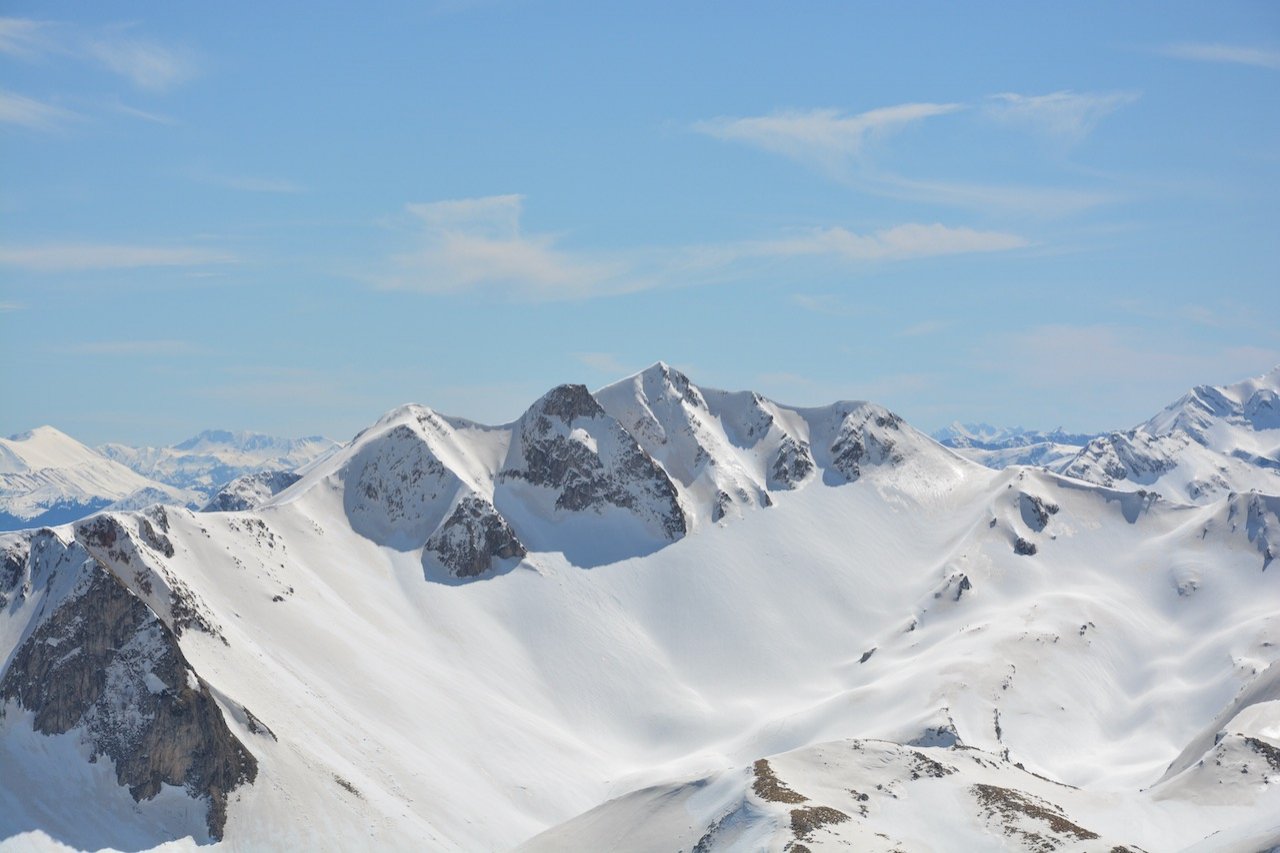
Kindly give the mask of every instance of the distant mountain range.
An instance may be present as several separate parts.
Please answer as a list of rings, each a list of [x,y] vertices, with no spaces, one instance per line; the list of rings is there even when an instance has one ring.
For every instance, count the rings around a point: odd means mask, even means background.
[[[1236,385],[1197,388],[1139,428],[1091,439],[1057,472],[1038,467],[987,468],[967,460],[876,403],[849,401],[798,409],[751,392],[707,389],[663,363],[592,393],[581,384],[553,387],[512,423],[487,426],[414,404],[389,411],[352,439],[287,474],[244,475],[216,513],[171,506],[102,511],[73,523],[0,535],[0,846],[137,849],[222,842],[232,849],[633,850],[1268,850],[1280,844],[1280,426],[1274,416],[1278,371]],[[5,464],[29,476],[75,454],[58,436],[46,432],[6,444]],[[82,466],[119,462],[79,451]],[[216,437],[189,450],[211,454]]]
[[[216,498],[218,491],[240,477],[261,472],[292,471],[337,447],[335,442],[322,438],[282,439],[251,432],[207,431],[172,447],[157,448],[108,444],[94,450],[49,425],[0,440],[0,530],[62,524],[101,510],[135,509],[158,503],[200,509]]]

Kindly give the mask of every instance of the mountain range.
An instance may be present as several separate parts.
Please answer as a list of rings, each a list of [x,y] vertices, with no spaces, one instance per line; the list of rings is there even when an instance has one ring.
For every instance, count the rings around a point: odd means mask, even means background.
[[[955,451],[1013,437],[966,430],[967,447],[947,448],[873,402],[796,409],[753,393],[710,390],[662,363],[593,393],[579,384],[554,387],[514,422],[491,427],[409,404],[276,482],[241,482],[218,513],[171,505],[101,512],[76,522],[0,535],[0,845],[130,849],[226,842],[237,849],[330,848],[597,850],[1256,850],[1280,846],[1280,534],[1280,369],[1237,385],[1197,388],[1138,428],[1091,438],[1053,466],[983,467]]]
[[[94,450],[51,426],[43,426],[0,441],[0,531],[71,522],[100,510],[136,509],[157,503],[200,509],[212,503],[218,508],[246,508],[245,499],[263,500],[263,485],[283,487],[278,472],[290,472],[334,449],[337,443],[324,438],[282,439],[251,432],[207,431],[171,447],[134,447],[109,443]]]

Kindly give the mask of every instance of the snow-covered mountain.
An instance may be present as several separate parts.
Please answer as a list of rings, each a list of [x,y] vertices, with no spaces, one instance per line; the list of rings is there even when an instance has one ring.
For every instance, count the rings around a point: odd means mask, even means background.
[[[170,447],[135,447],[119,444],[105,444],[97,448],[101,454],[153,480],[196,493],[203,498],[198,505],[210,500],[220,487],[241,476],[267,471],[293,471],[333,450],[338,443],[320,436],[291,439],[244,431],[208,430]]]
[[[1075,457],[1084,445],[1096,438],[1098,434],[1082,434],[1068,433],[1060,428],[1046,432],[1015,427],[1009,428],[994,427],[988,424],[963,424],[958,421],[932,434],[935,439],[964,457],[989,467],[999,469],[1015,465],[1031,465],[1054,468],[1064,461]]]
[[[781,849],[1258,850],[1280,843],[1280,503],[1275,494],[1222,494],[1197,506],[1027,468],[989,469],[963,459],[876,404],[851,402],[798,410],[750,393],[707,390],[663,364],[593,394],[574,384],[552,389],[512,425],[485,426],[411,405],[392,411],[254,510],[208,513],[169,508],[104,513],[70,526],[0,535],[0,843],[136,849],[222,840],[236,849]]]
[[[1058,464],[1057,469],[1070,476],[1109,486],[1155,490],[1176,500],[1207,502],[1229,492],[1256,489],[1272,494],[1280,493],[1280,365],[1265,375],[1226,386],[1199,385],[1146,422],[1125,432],[1114,432],[1094,439],[1071,459]]]
[[[105,457],[51,426],[43,426],[0,441],[0,531],[66,523],[102,509],[135,509],[159,502],[186,504],[196,497],[192,493],[149,479]]]

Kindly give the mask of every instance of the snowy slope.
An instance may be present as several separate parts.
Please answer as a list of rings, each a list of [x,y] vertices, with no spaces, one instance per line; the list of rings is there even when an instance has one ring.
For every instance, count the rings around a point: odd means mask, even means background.
[[[1153,489],[1174,499],[1204,502],[1231,491],[1259,490],[1271,494],[1280,493],[1280,365],[1263,376],[1226,386],[1198,386],[1148,421],[1126,432],[1116,432],[1094,439],[1073,458],[1062,463],[1055,469],[1074,477],[1109,486]]]
[[[44,426],[0,441],[0,530],[64,523],[104,508],[137,508],[156,502],[186,504],[193,498],[191,494],[144,477],[115,462],[50,426]]]
[[[98,448],[100,453],[153,480],[200,495],[195,505],[202,505],[211,499],[219,488],[236,478],[265,471],[293,471],[333,450],[338,445],[332,440],[317,436],[295,439],[281,438],[248,431],[208,430],[170,447],[135,447],[119,444],[105,444]]]
[[[554,389],[514,424],[488,428],[413,405],[394,410],[255,511],[199,514],[177,509],[108,514],[54,531],[0,536],[1,755],[0,838],[15,844],[195,845],[219,832],[233,848],[509,849],[521,843],[597,850],[639,838],[633,849],[731,849],[874,841],[882,831],[911,849],[1037,849],[1047,825],[1067,849],[1097,849],[1065,825],[1150,851],[1258,843],[1275,823],[1280,728],[1274,663],[1280,658],[1280,498],[1237,494],[1193,507],[1027,469],[989,470],[960,458],[873,403],[794,410],[752,394],[701,389],[662,364],[591,397],[574,385]],[[125,675],[87,706],[104,708],[50,736],[32,734],[56,698],[5,687],[30,682],[32,656],[51,661],[72,618],[95,582],[139,601],[110,650],[153,636],[151,654],[107,661]],[[138,739],[166,731],[165,693],[220,709],[215,750],[184,741],[174,755],[223,757],[170,764],[146,754],[170,775],[139,805],[117,779],[121,750],[95,735],[94,719],[124,720]],[[803,804],[766,799],[754,789],[762,757]],[[736,483],[749,495],[716,519],[712,492]],[[225,825],[217,824],[218,790],[226,797]],[[192,677],[176,684],[178,654]],[[59,584],[92,578],[76,595]]]

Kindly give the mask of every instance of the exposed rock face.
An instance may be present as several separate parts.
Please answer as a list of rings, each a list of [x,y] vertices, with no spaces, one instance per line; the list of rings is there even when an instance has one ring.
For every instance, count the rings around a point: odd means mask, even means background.
[[[1056,514],[1059,510],[1058,506],[1039,497],[1024,493],[1019,496],[1019,507],[1022,520],[1033,530],[1037,532],[1043,531],[1052,515]]]
[[[157,525],[168,526],[168,520],[162,508],[157,508],[150,518],[142,514],[113,515],[105,514],[93,517],[75,526],[75,538],[98,561],[111,569],[124,585],[158,614],[179,636],[190,627],[222,639],[222,633],[197,594],[173,573],[161,558],[172,558],[176,552],[170,538],[157,530]]]
[[[1038,549],[1036,545],[1022,537],[1018,537],[1014,543],[1013,549],[1016,554],[1026,556],[1036,555]]]
[[[832,468],[851,482],[857,480],[861,475],[862,464],[898,463],[902,461],[902,456],[894,452],[897,441],[896,435],[903,421],[899,416],[876,406],[866,405],[845,415],[830,448]]]
[[[808,443],[788,435],[783,435],[769,468],[768,485],[769,489],[794,489],[814,470],[815,465]]]
[[[257,508],[274,496],[295,483],[300,479],[300,475],[289,471],[266,471],[241,476],[224,485],[202,509],[203,512],[218,512],[243,511]]]
[[[741,453],[742,441],[731,436],[745,431],[734,427],[734,418],[715,414],[704,392],[679,371],[660,362],[633,377],[603,389],[594,395],[602,408],[630,434],[646,454],[662,467],[696,517],[709,511],[711,522],[721,521],[735,507],[765,506],[765,477],[753,470],[758,463]],[[764,439],[773,416],[763,411],[766,422],[754,441]],[[737,418],[741,419],[741,407],[734,407]]]
[[[354,530],[380,544],[403,548],[419,548],[439,524],[462,483],[458,476],[444,464],[431,447],[422,431],[409,424],[400,424],[367,445],[353,459],[347,472],[344,490],[344,506]]]
[[[58,571],[76,572],[75,581],[14,654],[0,681],[0,699],[13,701],[33,712],[36,731],[56,735],[79,728],[96,755],[112,759],[118,782],[137,800],[154,798],[163,784],[183,786],[191,796],[208,799],[207,825],[210,836],[219,840],[226,820],[226,794],[256,777],[257,761],[232,734],[206,685],[191,670],[171,630],[112,574],[77,543],[66,547],[50,533],[33,542],[34,558],[42,562],[44,583],[51,588]]]
[[[1176,465],[1176,455],[1189,442],[1185,435],[1153,436],[1141,430],[1132,430],[1125,433],[1114,433],[1094,439],[1082,449],[1076,459],[1062,469],[1063,474],[1109,487],[1125,479],[1149,484]]]
[[[498,477],[498,483],[520,481],[552,491],[555,511],[574,513],[597,512],[609,507],[627,510],[658,528],[666,539],[675,539],[687,533],[686,519],[680,507],[676,488],[666,473],[599,404],[583,385],[564,385],[552,390],[533,406],[516,425],[507,461]]]
[[[460,500],[453,512],[427,541],[424,552],[432,554],[456,577],[465,578],[481,575],[490,569],[493,559],[523,558],[527,552],[508,524],[488,500],[473,495]]]

